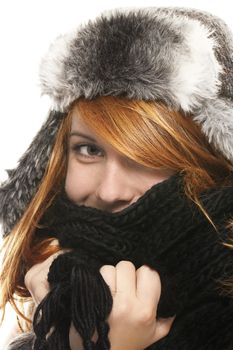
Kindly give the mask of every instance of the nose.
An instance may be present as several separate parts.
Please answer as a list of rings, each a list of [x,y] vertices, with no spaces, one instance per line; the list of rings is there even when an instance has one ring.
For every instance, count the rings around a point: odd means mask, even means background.
[[[135,182],[132,177],[132,174],[129,173],[129,169],[119,162],[117,161],[113,161],[106,165],[105,169],[95,193],[100,208],[112,212],[116,212],[121,210],[127,207],[132,203],[136,201],[139,196],[137,187]]]

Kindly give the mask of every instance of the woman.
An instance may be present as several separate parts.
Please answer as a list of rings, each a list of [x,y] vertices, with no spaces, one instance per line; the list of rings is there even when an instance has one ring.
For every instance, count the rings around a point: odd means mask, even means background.
[[[233,321],[232,278],[233,274],[232,237],[232,149],[232,90],[232,34],[220,19],[196,10],[172,8],[151,8],[107,13],[71,34],[64,35],[57,39],[42,62],[40,72],[42,91],[51,97],[52,105],[48,119],[15,169],[9,173],[9,179],[1,187],[1,213],[5,235],[5,253],[1,277],[2,307],[9,301],[18,309],[14,297],[33,298],[36,308],[33,312],[33,332],[11,344],[9,348],[60,349],[143,349],[149,346],[153,349],[225,349],[233,348]]]

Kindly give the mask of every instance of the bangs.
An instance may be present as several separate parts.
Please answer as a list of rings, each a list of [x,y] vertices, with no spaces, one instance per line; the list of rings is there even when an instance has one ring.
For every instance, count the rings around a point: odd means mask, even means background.
[[[118,97],[107,96],[103,97],[99,97],[93,100],[87,100],[83,98],[78,100],[71,110],[77,110],[78,113],[88,126],[100,137],[125,156],[134,161],[147,167],[154,168],[168,168],[172,169],[177,168],[177,161],[174,161],[174,142],[178,145],[179,140],[174,138],[175,134],[171,125],[175,123],[174,118],[170,117],[168,122],[168,117],[164,118],[164,107],[153,102],[137,101]],[[171,136],[173,140],[171,143]]]

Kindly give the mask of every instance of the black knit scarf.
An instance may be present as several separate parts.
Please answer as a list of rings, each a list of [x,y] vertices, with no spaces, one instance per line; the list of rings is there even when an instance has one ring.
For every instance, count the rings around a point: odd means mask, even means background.
[[[209,190],[202,194],[200,198],[205,209],[215,224],[217,231],[193,202],[187,199],[183,191],[183,178],[178,173],[169,179],[152,187],[135,203],[118,213],[111,213],[75,204],[69,200],[64,191],[60,193],[40,222],[45,226],[35,232],[39,240],[48,237],[57,237],[62,248],[72,248],[72,252],[66,253],[57,257],[52,264],[48,276],[51,290],[38,307],[35,314],[33,324],[35,336],[34,343],[34,350],[65,350],[69,349],[69,329],[72,321],[82,338],[85,350],[97,349],[101,350],[110,349],[108,334],[109,328],[107,319],[112,307],[112,299],[110,291],[99,272],[100,267],[105,264],[115,265],[121,260],[131,260],[137,268],[145,264],[157,270],[161,278],[162,288],[161,298],[159,303],[157,317],[177,316],[168,336],[149,347],[149,349],[168,350],[233,350],[233,299],[221,293],[221,281],[233,275],[233,257],[232,250],[222,244],[230,240],[230,231],[226,226],[233,212],[233,187]],[[96,344],[91,340],[95,328],[98,332],[98,340]]]

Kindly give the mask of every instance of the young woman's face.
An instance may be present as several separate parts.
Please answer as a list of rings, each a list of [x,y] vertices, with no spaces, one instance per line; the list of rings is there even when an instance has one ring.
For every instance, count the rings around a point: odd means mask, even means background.
[[[68,167],[65,185],[65,189],[67,194],[76,204],[83,205],[111,212],[116,212],[121,210],[132,204],[150,188],[154,185],[166,179],[172,175],[172,172],[148,168],[133,161],[116,151],[111,145],[105,142],[96,135],[77,114],[78,113],[73,111],[71,131],[69,141],[69,148]]]

